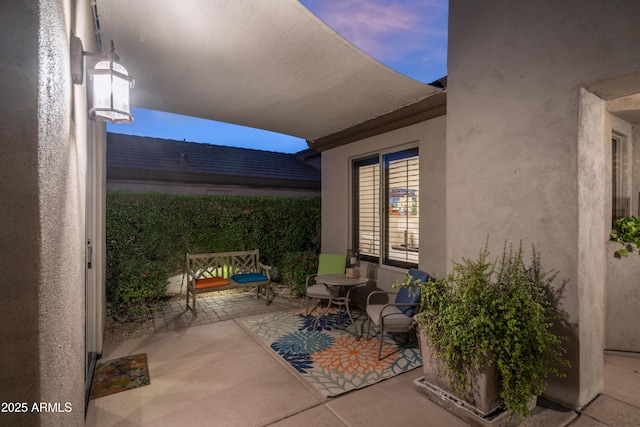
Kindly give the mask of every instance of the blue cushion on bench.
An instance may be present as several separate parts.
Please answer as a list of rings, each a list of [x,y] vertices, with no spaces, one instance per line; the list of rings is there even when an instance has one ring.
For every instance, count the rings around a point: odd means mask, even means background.
[[[268,281],[268,276],[258,273],[242,273],[240,274],[236,274],[231,277],[235,282],[240,283],[248,283],[253,282]]]

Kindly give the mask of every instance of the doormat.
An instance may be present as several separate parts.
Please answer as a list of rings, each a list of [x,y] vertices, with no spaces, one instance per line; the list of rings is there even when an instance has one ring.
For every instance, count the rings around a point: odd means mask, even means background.
[[[134,355],[99,363],[95,366],[90,395],[90,400],[150,384],[150,380],[146,353]]]
[[[382,350],[383,359],[378,361],[379,340],[376,334],[369,340],[364,337],[359,340],[353,335],[353,327],[344,313],[341,318],[336,311],[322,317],[318,329],[312,331],[316,316],[305,316],[304,311],[269,314],[251,318],[238,320],[241,324],[294,369],[324,396],[334,397],[352,390],[362,388],[422,366],[420,350],[415,344],[409,343],[399,335],[393,337],[386,334]],[[355,319],[359,332],[367,320]],[[378,331],[372,323],[372,335]]]

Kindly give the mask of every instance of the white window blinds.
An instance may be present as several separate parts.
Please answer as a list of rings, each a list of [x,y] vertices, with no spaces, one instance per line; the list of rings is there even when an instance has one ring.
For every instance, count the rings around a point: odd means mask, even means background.
[[[419,235],[419,158],[416,150],[407,150],[402,152],[385,155],[386,181],[387,228],[386,251],[386,263],[401,266],[418,265]]]
[[[630,216],[631,201],[628,182],[629,178],[629,171],[628,156],[626,152],[626,145],[621,137],[613,136],[612,141],[612,221]]]
[[[358,199],[358,216],[357,220],[358,230],[359,250],[361,255],[367,257],[379,257],[380,253],[380,166],[377,162],[373,164],[363,164],[358,167],[358,185],[357,189]]]

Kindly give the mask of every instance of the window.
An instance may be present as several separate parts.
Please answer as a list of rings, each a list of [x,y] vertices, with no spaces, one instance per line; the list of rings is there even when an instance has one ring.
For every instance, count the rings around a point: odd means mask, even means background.
[[[376,157],[358,161],[354,163],[354,210],[354,230],[356,230],[354,242],[354,247],[358,249],[363,260],[378,262],[380,251],[380,174],[379,159],[376,155]]]
[[[614,135],[612,138],[612,221],[622,218],[630,216],[630,206],[631,202],[628,182],[629,171],[628,158],[625,148],[626,148],[623,138]]]
[[[414,148],[397,152],[378,155],[353,162],[353,195],[354,247],[359,249],[362,259],[379,263],[381,258],[384,264],[406,268],[417,267],[419,256],[419,166],[418,149]]]

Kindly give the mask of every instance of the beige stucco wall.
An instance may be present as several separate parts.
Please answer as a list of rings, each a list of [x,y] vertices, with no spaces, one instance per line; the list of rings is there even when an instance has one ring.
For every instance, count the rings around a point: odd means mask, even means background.
[[[109,180],[107,183],[107,191],[153,192],[159,192],[173,194],[221,195],[263,196],[282,197],[315,197],[320,196],[320,190],[289,189],[283,188],[254,188],[243,186],[221,185],[195,184],[189,184],[149,181],[144,182],[128,180]]]
[[[84,420],[84,214],[86,150],[84,103],[76,104],[80,124],[73,117],[73,92],[69,68],[69,38],[72,26],[80,36],[91,38],[88,2],[79,2],[77,8],[68,0],[40,2],[36,1],[11,0],[0,5],[0,55],[11,60],[1,61],[0,72],[3,83],[0,87],[0,160],[3,166],[0,182],[0,245],[1,249],[0,274],[3,294],[0,315],[0,385],[1,402],[26,402],[29,406],[29,414],[0,415],[1,425],[82,425]],[[57,403],[63,412],[30,412],[33,402]]]
[[[445,246],[446,242],[445,225],[445,137],[446,118],[442,116],[431,120],[358,141],[350,144],[322,152],[322,253],[345,253],[352,243],[351,183],[352,161],[361,157],[384,150],[397,151],[404,146],[417,143],[420,159],[420,259],[419,268],[431,274],[443,274],[446,269]],[[369,272],[369,278],[375,278],[377,287],[381,289],[390,290],[393,283],[403,278],[407,270],[388,266],[375,267],[364,261],[361,267],[362,273]],[[373,290],[373,286],[368,286],[365,292]]]
[[[605,244],[607,239],[604,204],[605,180],[604,146],[610,138],[605,131],[604,101],[580,88],[592,82],[640,70],[640,57],[633,55],[640,41],[640,30],[634,17],[640,16],[640,3],[630,1],[606,3],[595,0],[576,2],[537,1],[527,2],[451,0],[450,6],[447,119],[447,258],[475,255],[490,235],[490,248],[497,254],[505,240],[535,245],[542,255],[543,268],[558,270],[557,284],[568,279],[561,304],[569,316],[569,357],[573,366],[565,380],[552,379],[547,391],[548,397],[573,407],[581,407],[594,398],[603,387],[602,352],[604,345],[604,322]]]

